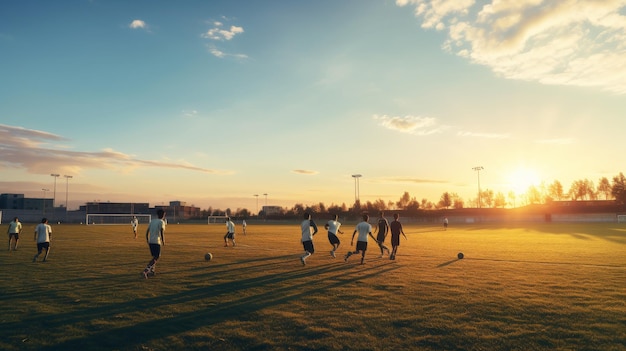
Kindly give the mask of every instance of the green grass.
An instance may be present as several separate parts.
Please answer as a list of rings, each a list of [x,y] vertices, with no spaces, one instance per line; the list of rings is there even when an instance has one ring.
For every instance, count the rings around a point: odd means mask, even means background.
[[[249,225],[246,237],[238,233],[238,247],[224,249],[222,238],[226,228],[221,225],[168,225],[165,245],[155,278],[145,280],[139,276],[150,257],[145,239],[133,240],[130,226],[53,225],[54,234],[49,262],[30,262],[35,251],[31,226],[24,228],[18,252],[0,252],[0,350],[347,350],[626,350],[626,226],[615,224],[581,224],[475,225],[453,226],[444,232],[440,227],[406,226],[408,241],[402,241],[396,261],[378,258],[379,251],[372,241],[363,266],[355,256],[347,263],[329,256],[330,245],[323,230],[314,238],[316,252],[303,267],[298,259],[302,252],[298,225]],[[341,254],[348,251],[353,225],[344,225]],[[213,252],[214,261],[204,262],[204,252]],[[458,260],[455,255],[462,250],[466,259]]]

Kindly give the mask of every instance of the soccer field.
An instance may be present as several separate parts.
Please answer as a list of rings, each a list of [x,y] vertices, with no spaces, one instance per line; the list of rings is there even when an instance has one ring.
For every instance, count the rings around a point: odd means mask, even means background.
[[[347,264],[342,257],[349,250],[353,224],[344,224],[338,258],[332,258],[324,226],[314,238],[315,252],[304,267],[299,260],[302,250],[299,225],[249,225],[245,237],[238,226],[237,247],[223,247],[224,225],[167,225],[166,241],[155,277],[146,280],[139,274],[151,258],[145,239],[145,226],[139,228],[139,238],[135,241],[130,226],[53,225],[53,242],[48,262],[30,262],[36,251],[33,236],[34,225],[25,225],[18,251],[0,253],[0,289],[1,293],[0,350],[518,350],[626,350],[626,227],[622,224],[528,224],[453,225],[447,229],[407,224],[395,262],[380,256],[379,248],[370,240],[364,266],[353,256]],[[205,262],[204,253],[211,252],[214,260]],[[457,260],[457,252],[464,252],[465,259]]]

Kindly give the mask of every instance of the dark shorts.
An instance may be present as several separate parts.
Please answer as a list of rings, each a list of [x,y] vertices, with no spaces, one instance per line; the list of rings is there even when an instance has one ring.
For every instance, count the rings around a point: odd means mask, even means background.
[[[400,244],[400,234],[396,235],[392,235],[391,238],[391,242],[392,246],[399,246]]]
[[[161,245],[157,244],[151,244],[153,243],[149,244],[150,251],[152,256],[156,258],[159,258],[161,254]]]
[[[41,243],[37,243],[37,247],[38,253],[41,253],[44,248],[45,248],[47,252],[49,249],[50,243],[48,242],[45,242]]]
[[[444,223],[443,225],[445,229],[446,228],[448,227],[448,223]]]
[[[15,238],[15,240],[19,240],[19,233],[10,233],[9,236],[9,240],[12,240],[10,239]]]
[[[377,241],[382,244],[384,241],[385,240],[385,236],[381,235],[378,235],[377,237]]]
[[[334,234],[330,232],[328,232],[328,238],[330,243],[333,244],[340,244],[340,241],[336,234]]]
[[[306,241],[302,242],[304,250],[304,251],[308,252],[312,254],[314,253],[314,247],[313,242],[309,240],[310,241]]]
[[[362,241],[357,241],[356,248],[357,251],[360,251],[365,252],[367,249],[367,244],[369,243]]]
[[[231,233],[229,232],[225,234],[224,238],[227,239],[233,239],[233,241],[235,237],[235,233]]]

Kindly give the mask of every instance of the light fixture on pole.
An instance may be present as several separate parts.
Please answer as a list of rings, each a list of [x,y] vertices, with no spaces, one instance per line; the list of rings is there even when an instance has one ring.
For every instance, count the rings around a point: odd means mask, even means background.
[[[69,175],[64,175],[64,176],[66,179],[66,201],[65,205],[66,215],[66,223],[68,220],[68,206],[69,208],[68,199],[68,193],[69,183],[69,179],[73,178],[73,176]]]
[[[265,196],[265,203],[264,212],[264,216],[267,220],[267,198],[268,194],[266,193],[262,194]]]
[[[478,178],[478,208],[481,208],[481,197],[480,178],[480,171],[485,169],[481,166],[475,166],[477,167],[473,167],[472,169],[477,172]]]
[[[46,192],[50,191],[50,190],[46,188],[42,188],[43,193],[42,208],[43,215],[45,216],[45,206],[46,196]]]
[[[60,175],[61,174],[56,174],[52,173],[54,174],[50,174],[50,176],[54,177],[54,181],[53,196],[53,208],[57,207],[56,206],[56,183],[57,179]]]
[[[355,180],[355,203],[359,202],[360,200],[360,195],[359,182],[359,178],[363,176],[360,174],[353,174],[352,176]]]

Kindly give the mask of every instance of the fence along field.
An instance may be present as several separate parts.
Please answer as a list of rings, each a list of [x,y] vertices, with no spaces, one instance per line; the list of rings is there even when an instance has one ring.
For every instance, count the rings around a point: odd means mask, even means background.
[[[316,251],[303,267],[298,259],[302,252],[298,223],[286,225],[249,225],[245,237],[238,225],[237,248],[223,248],[223,225],[168,225],[163,255],[157,266],[157,276],[146,280],[139,276],[151,256],[142,235],[147,227],[141,225],[139,238],[134,240],[130,225],[118,226],[53,225],[52,249],[47,263],[30,263],[35,251],[31,226],[25,226],[18,251],[0,253],[1,285],[0,349],[5,350],[264,350],[347,350],[625,350],[626,341],[626,226],[616,223],[592,224],[533,224],[528,226],[480,225],[451,226],[446,232],[442,228],[413,225],[404,228],[409,240],[401,242],[396,261],[378,257],[380,253],[371,241],[364,266],[354,258],[346,264],[339,254],[335,260],[329,256],[330,249],[323,226],[314,239]],[[340,253],[347,253],[354,224],[344,224]],[[206,251],[214,254],[211,262],[203,261]],[[461,261],[455,257],[459,251],[466,255]]]

